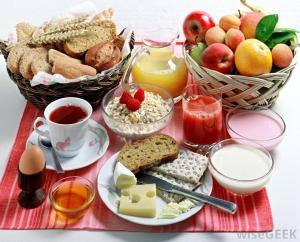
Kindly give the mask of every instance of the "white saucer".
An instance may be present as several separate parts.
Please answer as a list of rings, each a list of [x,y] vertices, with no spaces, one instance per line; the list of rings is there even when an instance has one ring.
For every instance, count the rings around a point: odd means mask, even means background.
[[[86,135],[86,141],[81,149],[79,154],[75,157],[67,158],[59,157],[63,169],[66,171],[74,170],[88,166],[95,162],[104,155],[109,145],[109,138],[106,129],[95,121],[93,120],[89,120],[89,129]],[[42,147],[46,160],[46,168],[50,170],[55,170],[53,158],[51,151]],[[34,144],[38,144],[38,135],[34,130],[29,137],[26,143],[26,147]],[[47,129],[47,125],[43,125],[39,127],[42,131]]]
[[[98,175],[97,184],[99,194],[102,200],[105,204],[113,213],[122,218],[128,221],[139,224],[151,226],[159,226],[172,224],[180,222],[192,216],[198,212],[203,208],[204,204],[199,202],[196,207],[193,208],[187,212],[182,214],[175,218],[171,219],[162,219],[158,218],[161,211],[166,204],[166,202],[159,197],[156,198],[156,218],[145,218],[125,215],[118,213],[118,202],[120,198],[116,191],[116,189],[113,180],[113,173],[115,165],[117,161],[117,157],[118,153],[116,153],[107,160],[102,167]],[[212,177],[208,169],[204,173],[202,184],[195,191],[209,195],[211,194],[213,185],[212,181]]]

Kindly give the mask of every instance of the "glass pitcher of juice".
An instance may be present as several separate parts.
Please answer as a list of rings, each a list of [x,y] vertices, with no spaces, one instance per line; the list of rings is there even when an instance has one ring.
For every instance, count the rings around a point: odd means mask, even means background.
[[[181,94],[186,85],[188,77],[188,71],[184,59],[176,55],[174,51],[177,40],[179,36],[178,32],[169,28],[165,28],[150,32],[143,38],[143,44],[137,52],[136,58],[132,68],[132,78],[135,83],[149,83],[163,88],[169,92],[173,97],[175,101],[180,99]]]

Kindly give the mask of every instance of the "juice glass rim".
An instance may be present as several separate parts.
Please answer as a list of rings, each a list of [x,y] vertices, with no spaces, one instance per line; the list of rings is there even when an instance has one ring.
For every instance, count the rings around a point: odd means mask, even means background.
[[[93,183],[88,179],[83,177],[77,176],[71,176],[60,179],[54,183],[54,185],[53,183],[49,189],[49,199],[52,206],[56,209],[62,212],[79,212],[86,208],[91,204],[95,197],[96,192]],[[91,191],[91,195],[88,201],[84,204],[78,208],[74,209],[66,208],[59,206],[55,205],[54,197],[53,196],[53,192],[64,183],[67,182],[76,181],[76,179],[79,179],[85,182],[83,183],[86,184],[90,190]]]
[[[158,27],[160,28],[156,28],[149,31],[143,36],[142,37],[142,41],[145,46],[152,48],[164,48],[172,45],[176,42],[179,37],[179,32],[177,29],[169,27],[170,28],[164,27]],[[156,41],[154,37],[153,40],[151,35],[164,32],[164,31],[168,32],[169,36],[170,35],[168,40],[164,41]]]
[[[216,103],[220,102],[222,105],[222,92],[214,93],[208,93],[204,88],[197,84],[189,84],[183,89],[182,94],[182,98],[184,101],[188,101],[188,97],[186,97],[186,93],[189,88],[193,88],[194,90],[197,88],[199,90],[200,88],[201,92],[201,93],[196,95],[203,96],[205,96],[214,98],[215,100],[215,101],[209,104],[203,104],[193,103],[193,106],[199,107],[210,106],[215,104]],[[191,96],[193,95],[189,95],[189,97]],[[196,87],[194,88],[192,87]]]

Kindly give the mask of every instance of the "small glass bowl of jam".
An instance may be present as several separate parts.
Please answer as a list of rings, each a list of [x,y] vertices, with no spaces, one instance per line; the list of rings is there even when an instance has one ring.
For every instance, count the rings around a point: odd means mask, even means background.
[[[94,186],[91,181],[82,177],[76,176],[71,176],[62,179],[54,183],[50,189],[49,194],[50,202],[54,209],[59,215],[67,218],[78,219],[84,216],[94,199],[95,195],[95,190]]]

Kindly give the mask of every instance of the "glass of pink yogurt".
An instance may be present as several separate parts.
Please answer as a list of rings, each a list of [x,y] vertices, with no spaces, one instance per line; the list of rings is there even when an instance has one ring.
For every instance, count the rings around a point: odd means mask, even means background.
[[[274,150],[277,146],[283,139],[286,127],[285,123],[283,119],[279,114],[274,111],[270,109],[261,107],[253,106],[248,106],[247,109],[236,108],[228,112],[226,116],[226,124],[227,130],[231,138],[242,138],[250,140],[255,142],[265,147],[269,151]]]

